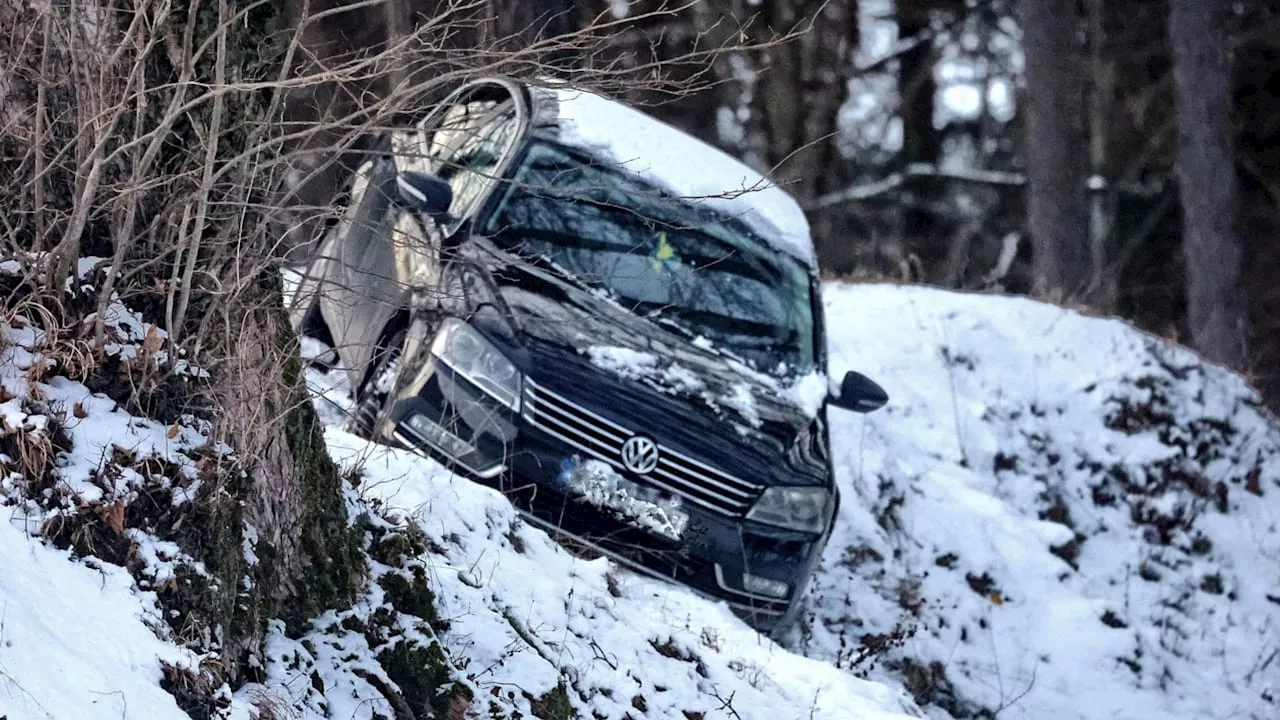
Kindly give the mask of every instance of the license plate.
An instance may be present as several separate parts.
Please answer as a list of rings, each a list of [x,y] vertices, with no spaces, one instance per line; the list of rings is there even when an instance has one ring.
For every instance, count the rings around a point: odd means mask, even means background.
[[[681,509],[681,499],[627,479],[606,463],[596,460],[580,461],[576,458],[567,458],[563,463],[557,479],[566,492],[586,504],[612,512],[631,525],[674,541],[680,541],[689,523],[689,515]]]

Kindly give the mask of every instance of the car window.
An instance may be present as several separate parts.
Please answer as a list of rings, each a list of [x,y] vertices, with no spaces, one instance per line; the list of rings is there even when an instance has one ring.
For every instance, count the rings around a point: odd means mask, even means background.
[[[750,233],[744,226],[690,202],[666,196],[610,166],[587,162],[553,143],[533,143],[484,229],[498,244],[521,255],[548,263],[583,284],[603,289],[640,314],[675,323],[693,335],[702,335],[746,358],[760,370],[790,374],[814,366],[811,290],[806,270]]]
[[[476,100],[455,104],[445,112],[436,128],[427,135],[425,144],[429,170],[449,183],[454,191],[450,214],[459,219],[465,218],[474,210],[477,203],[497,182],[502,163],[512,151],[518,134],[518,124],[514,102],[508,98],[504,100]]]

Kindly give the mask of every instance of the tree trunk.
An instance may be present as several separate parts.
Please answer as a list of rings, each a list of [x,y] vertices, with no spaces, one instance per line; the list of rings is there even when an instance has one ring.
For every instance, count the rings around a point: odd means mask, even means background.
[[[680,12],[651,15],[642,28],[629,28],[611,48],[622,62],[664,62],[664,73],[686,86],[705,86],[674,98],[670,92],[632,92],[632,96],[657,117],[740,158],[769,176],[800,201],[842,188],[848,179],[848,169],[840,152],[837,122],[840,108],[848,98],[847,86],[855,71],[853,54],[858,42],[858,3],[815,0],[736,0],[724,3],[671,4],[655,1],[631,3],[632,14],[680,6]],[[818,255],[830,269],[852,269],[856,248],[844,218],[831,210],[811,218]],[[705,61],[689,57],[694,50],[745,44],[753,47],[715,56],[709,73]],[[782,43],[776,39],[797,33]]]
[[[1032,240],[1035,287],[1037,293],[1060,298],[1076,296],[1084,290],[1091,270],[1089,243],[1089,216],[1086,193],[1089,152],[1085,129],[1085,83],[1076,40],[1076,3],[1072,0],[1021,0],[1026,85],[1025,128],[1024,142],[1028,181],[1028,223]]]
[[[265,204],[279,171],[278,95],[262,87],[281,76],[282,2],[234,0],[174,6],[125,2],[112,4],[113,26],[92,15],[93,5],[35,4],[0,0],[0,17],[47,28],[29,45],[0,45],[0,66],[12,71],[16,89],[35,110],[0,128],[0,206],[6,210],[5,238],[10,249],[61,246],[73,260],[84,251],[113,258],[103,298],[113,284],[150,322],[167,326],[171,338],[186,337],[187,359],[210,372],[209,383],[185,383],[171,367],[161,401],[171,415],[189,412],[212,422],[213,430],[194,500],[154,525],[160,538],[176,542],[208,570],[157,592],[186,637],[204,637],[220,652],[228,681],[237,682],[256,667],[269,617],[298,621],[353,601],[364,571],[357,537],[349,527],[341,479],[326,450],[297,357],[297,343],[285,315]],[[58,155],[58,147],[76,147],[75,156]]]
[[[1171,0],[1169,17],[1170,41],[1174,64],[1174,88],[1179,134],[1176,162],[1183,221],[1183,241],[1187,283],[1187,313],[1193,344],[1209,359],[1243,370],[1246,356],[1246,309],[1241,286],[1241,244],[1239,234],[1239,188],[1234,164],[1230,54],[1225,24],[1230,7],[1226,0]]]
[[[941,137],[934,124],[937,85],[934,75],[934,44],[930,39],[918,43],[899,58],[898,88],[903,126],[903,159],[905,164],[919,163],[936,164],[941,152]],[[921,37],[930,30],[930,11],[933,5],[927,2],[899,0],[896,4],[899,42]]]
[[[1108,6],[1106,0],[1089,0],[1087,7],[1089,22],[1088,40],[1091,82],[1089,116],[1090,173],[1100,177],[1110,177],[1110,118],[1115,100],[1115,65],[1106,53]],[[1108,264],[1114,254],[1111,249],[1115,209],[1114,198],[1103,192],[1093,192],[1089,198],[1089,229],[1091,253],[1090,299],[1098,310],[1109,313],[1114,307],[1117,291],[1114,274],[1109,272]]]
[[[295,624],[353,601],[364,574],[357,535],[350,529],[338,470],[330,460],[298,359],[297,342],[284,310],[275,259],[277,243],[266,230],[267,199],[279,181],[272,143],[280,129],[269,120],[280,95],[237,91],[223,101],[216,96],[196,107],[194,123],[209,138],[203,147],[174,143],[176,151],[200,152],[206,178],[225,172],[223,180],[201,184],[196,199],[209,205],[208,225],[196,228],[189,252],[216,275],[218,281],[190,288],[205,315],[189,322],[210,360],[219,412],[215,420],[215,436],[234,449],[237,462],[226,470],[244,479],[227,485],[242,511],[240,522],[203,528],[212,540],[209,563],[225,589],[238,589],[250,577],[253,590],[246,599],[241,593],[224,622],[226,654],[236,671],[252,668],[270,618],[282,617]],[[203,70],[197,64],[195,80],[219,88],[237,80],[265,83],[281,76],[282,45],[288,34],[272,34],[285,25],[282,2],[256,4],[250,0],[225,0],[204,6],[187,20],[193,39],[214,38],[220,25],[225,28],[225,45]],[[179,74],[168,54],[152,53],[147,59],[157,76]],[[242,562],[246,538],[260,561],[255,567]],[[176,156],[171,165],[191,164],[191,158]],[[240,23],[231,20],[239,13],[248,13]],[[221,502],[215,494],[204,501]]]
[[[749,21],[746,28],[751,42],[763,43],[779,34],[803,30],[800,36],[781,44],[752,52],[747,63],[755,71],[746,129],[748,158],[801,202],[842,187],[849,177],[839,149],[837,120],[840,107],[848,97],[847,86],[855,70],[853,55],[858,43],[858,4],[854,2],[833,3],[810,0],[771,0],[755,5],[741,1],[736,7],[738,21]],[[811,218],[817,254],[827,268],[836,269],[851,265],[857,249],[853,236],[843,230],[846,220],[835,212],[825,212]]]
[[[930,36],[931,13],[937,9],[937,3],[917,0],[899,0],[896,4],[899,41],[922,39],[900,57],[897,84],[902,122],[903,144],[899,163],[900,169],[917,164],[937,166],[941,155],[942,137],[934,122],[938,87],[934,76],[935,46]],[[895,209],[901,224],[898,234],[906,253],[919,258],[929,281],[946,286],[951,278],[958,277],[967,254],[967,246],[961,239],[970,233],[959,231],[952,219],[936,212],[943,190],[933,178],[921,177],[911,181],[905,194],[906,202]]]

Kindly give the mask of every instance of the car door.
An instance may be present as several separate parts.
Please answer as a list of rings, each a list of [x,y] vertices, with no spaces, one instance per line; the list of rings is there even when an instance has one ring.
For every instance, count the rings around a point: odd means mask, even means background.
[[[443,103],[415,129],[391,132],[389,156],[370,161],[356,172],[346,214],[331,232],[309,274],[324,279],[316,285],[321,315],[334,339],[341,366],[349,372],[353,388],[359,388],[391,321],[402,311],[416,306],[438,304],[443,250],[472,219],[511,164],[526,122],[524,107],[510,85],[498,82],[482,82],[464,88]],[[448,181],[454,194],[447,220],[440,224],[405,211],[394,201],[397,173],[410,170],[433,173]]]
[[[333,339],[341,367],[349,372],[354,388],[361,381],[387,323],[406,303],[407,289],[398,281],[393,250],[392,228],[399,212],[392,199],[395,192],[395,165],[389,159],[380,158],[366,163],[359,169],[353,182],[347,214],[333,229],[321,248],[319,263],[324,263],[324,268],[314,272],[324,279],[318,291],[320,311]]]

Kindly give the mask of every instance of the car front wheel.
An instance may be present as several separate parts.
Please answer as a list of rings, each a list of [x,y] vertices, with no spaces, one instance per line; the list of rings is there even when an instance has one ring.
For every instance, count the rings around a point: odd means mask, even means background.
[[[395,385],[407,335],[404,329],[391,334],[381,345],[376,356],[374,367],[367,380],[356,395],[355,409],[350,422],[350,431],[363,438],[386,444],[395,444],[388,434],[382,432],[387,410],[387,404]]]

